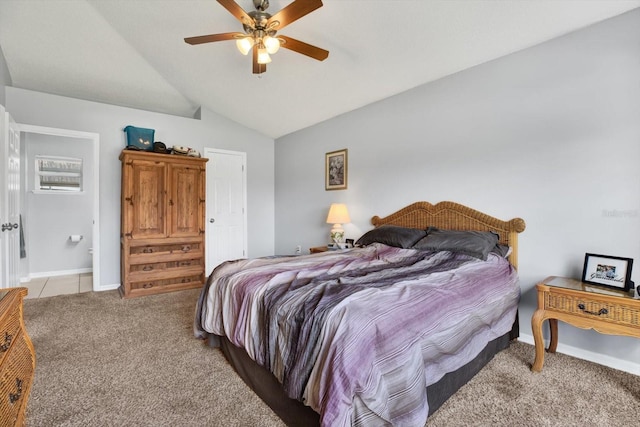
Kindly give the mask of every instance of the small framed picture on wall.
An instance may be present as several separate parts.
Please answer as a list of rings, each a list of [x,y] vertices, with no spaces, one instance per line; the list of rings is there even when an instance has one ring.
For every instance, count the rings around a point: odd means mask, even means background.
[[[347,189],[348,157],[348,150],[346,149],[326,153],[325,158],[325,190],[338,190]]]
[[[606,255],[602,255],[586,253],[585,258],[582,279],[583,282],[615,288],[626,291],[630,289],[633,259]]]

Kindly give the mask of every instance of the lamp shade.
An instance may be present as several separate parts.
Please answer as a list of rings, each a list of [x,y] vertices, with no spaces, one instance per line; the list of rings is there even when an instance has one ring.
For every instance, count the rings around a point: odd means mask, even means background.
[[[258,47],[257,62],[259,64],[267,64],[271,62],[271,59],[265,47],[260,47],[259,49]]]
[[[238,49],[243,55],[247,55],[249,51],[250,51],[254,44],[254,41],[252,37],[245,37],[236,40],[236,44]]]
[[[333,203],[330,207],[326,222],[332,224],[344,224],[350,222],[350,217],[347,208],[345,204],[337,203]]]
[[[268,35],[264,37],[263,42],[268,53],[270,54],[274,54],[279,50],[280,46],[280,41],[278,38],[269,36]]]

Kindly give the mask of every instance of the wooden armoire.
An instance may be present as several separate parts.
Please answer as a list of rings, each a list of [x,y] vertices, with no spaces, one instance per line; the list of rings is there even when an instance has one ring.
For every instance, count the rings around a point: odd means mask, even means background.
[[[120,156],[122,168],[121,209],[121,295],[126,298],[200,287],[204,284],[205,276],[205,191],[206,163],[208,159],[125,149]]]

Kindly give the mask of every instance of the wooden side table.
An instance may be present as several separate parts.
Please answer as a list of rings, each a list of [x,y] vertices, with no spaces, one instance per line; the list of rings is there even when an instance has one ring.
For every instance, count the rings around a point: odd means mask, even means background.
[[[545,350],[542,332],[542,325],[545,320],[549,319],[550,331],[550,342],[547,351],[551,353],[556,352],[558,337],[558,319],[582,329],[592,329],[605,334],[632,336],[640,338],[640,299],[635,299],[628,293],[622,290],[611,289],[582,282],[574,279],[552,276],[547,278],[536,286],[538,294],[538,308],[532,317],[531,323],[535,344],[535,360],[532,366],[532,371],[539,372],[543,368]]]
[[[322,246],[312,247],[309,250],[311,254],[324,252],[328,251],[328,249],[327,245]]]

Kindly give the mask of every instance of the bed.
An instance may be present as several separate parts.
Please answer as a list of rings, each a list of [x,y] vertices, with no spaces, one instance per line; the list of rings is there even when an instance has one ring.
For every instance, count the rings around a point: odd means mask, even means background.
[[[416,202],[385,217],[374,216],[371,221],[374,228],[359,239],[357,248],[295,257],[272,257],[230,261],[222,264],[213,271],[199,298],[194,325],[195,335],[214,347],[219,347],[244,381],[289,425],[311,426],[388,425],[424,425],[428,417],[518,335],[517,307],[520,295],[517,276],[518,234],[526,228],[521,218],[504,221],[454,202]]]

